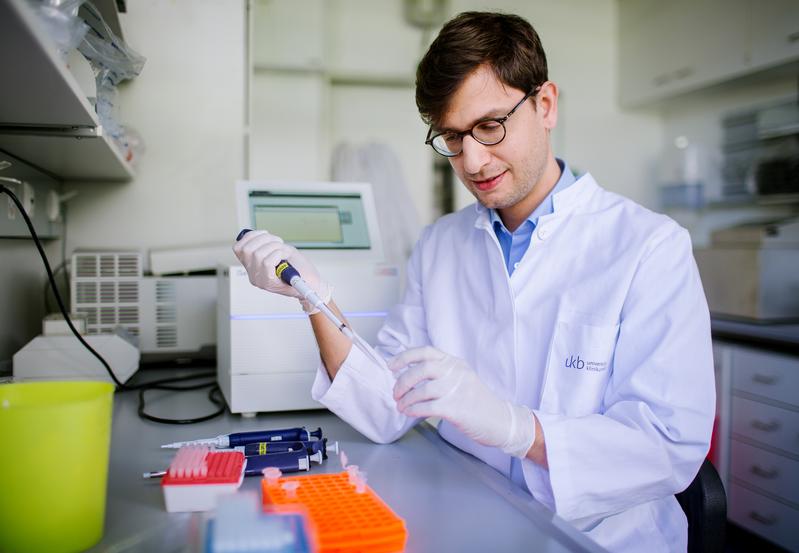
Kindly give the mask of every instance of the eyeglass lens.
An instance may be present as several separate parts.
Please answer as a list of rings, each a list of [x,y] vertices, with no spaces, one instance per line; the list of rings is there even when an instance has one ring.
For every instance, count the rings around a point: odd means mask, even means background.
[[[484,121],[474,126],[471,130],[470,134],[479,142],[485,145],[493,145],[502,141],[505,135],[505,129],[502,123],[495,121]],[[456,155],[461,152],[463,145],[463,134],[453,132],[442,134],[434,138],[432,143],[436,150],[445,155]]]

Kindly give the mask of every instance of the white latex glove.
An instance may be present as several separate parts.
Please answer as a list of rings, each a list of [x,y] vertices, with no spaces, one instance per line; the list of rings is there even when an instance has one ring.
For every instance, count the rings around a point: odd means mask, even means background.
[[[298,298],[304,311],[309,314],[320,312],[311,303],[304,299],[298,291],[286,284],[276,275],[275,268],[281,260],[287,260],[299,273],[301,277],[326,304],[330,301],[332,294],[332,287],[322,279],[313,264],[294,247],[284,243],[282,239],[265,231],[250,231],[242,239],[235,243],[233,250],[236,255],[246,270],[251,284],[268,291],[287,296]]]
[[[399,411],[410,417],[440,417],[450,422],[470,438],[486,446],[497,447],[514,457],[524,457],[534,442],[535,436],[535,424],[533,414],[527,407],[513,404],[498,397],[482,383],[478,376],[463,360],[446,354],[432,347],[408,349],[388,362],[389,369],[399,374],[394,387],[394,396]]]

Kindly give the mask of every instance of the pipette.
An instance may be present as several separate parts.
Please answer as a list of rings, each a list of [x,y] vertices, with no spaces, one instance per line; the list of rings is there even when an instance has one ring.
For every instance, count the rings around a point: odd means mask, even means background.
[[[298,428],[244,432],[222,435],[212,438],[198,439],[161,445],[163,449],[176,449],[190,445],[203,445],[220,449],[244,446],[250,443],[281,441],[310,441],[311,437],[322,439],[322,432],[321,427],[314,431],[309,431],[304,427]]]
[[[325,458],[321,449],[312,453],[304,449],[301,451],[285,451],[259,455],[247,456],[244,475],[249,476],[258,475],[262,474],[264,469],[270,467],[275,467],[284,472],[291,472],[306,471],[310,470],[310,461],[321,464]],[[151,471],[142,473],[143,479],[151,479],[164,477],[169,471]]]
[[[332,451],[337,454],[339,451],[339,446],[337,441],[328,446],[328,441],[326,437],[321,439],[309,441],[279,441],[250,443],[238,449],[243,451],[246,457],[282,452],[293,451],[306,451],[310,455],[320,451],[326,460],[328,456],[328,450]]]
[[[364,340],[341,320],[337,316],[302,278],[297,270],[286,260],[280,260],[275,269],[276,274],[283,282],[297,290],[302,296],[306,300],[322,313],[362,352],[380,367],[387,369],[387,365],[384,359]],[[253,229],[246,228],[241,230],[236,239],[237,242]]]
[[[245,476],[261,475],[266,467],[278,467],[283,473],[292,472],[306,471],[310,470],[310,462],[312,461],[321,464],[323,460],[321,451],[309,456],[305,451],[295,451],[291,452],[274,453],[248,457],[245,469]]]

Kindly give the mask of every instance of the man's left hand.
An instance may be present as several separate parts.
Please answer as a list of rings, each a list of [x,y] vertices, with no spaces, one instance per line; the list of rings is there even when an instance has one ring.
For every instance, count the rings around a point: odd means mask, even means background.
[[[470,438],[486,446],[497,447],[509,454],[518,457],[524,457],[532,445],[535,437],[535,424],[532,412],[525,406],[516,405],[500,398],[484,385],[476,373],[465,361],[430,347],[407,350],[390,361],[388,367],[399,375],[394,387],[394,396],[399,411],[410,417],[440,417],[450,422]]]

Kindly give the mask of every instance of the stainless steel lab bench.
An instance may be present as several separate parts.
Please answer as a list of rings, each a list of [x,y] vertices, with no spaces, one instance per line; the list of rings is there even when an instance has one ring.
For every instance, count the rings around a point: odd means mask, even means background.
[[[405,521],[408,533],[406,552],[539,551],[550,553],[571,552],[602,552],[601,548],[545,508],[491,467],[449,445],[427,424],[420,425],[392,445],[373,444],[329,411],[321,410],[266,414],[249,419],[228,413],[214,420],[186,426],[163,425],[138,418],[136,392],[126,392],[115,396],[104,538],[91,552],[198,552],[203,550],[202,541],[207,513],[166,513],[159,481],[142,479],[142,472],[164,469],[175,452],[159,449],[161,444],[240,431],[301,426],[312,428],[321,427],[329,441],[338,441],[350,460],[368,473],[368,484]],[[148,391],[148,413],[163,417],[195,417],[208,412],[212,407],[205,398],[207,390],[187,393]],[[311,473],[328,473],[341,471],[338,458],[333,455],[321,465],[313,464]],[[246,477],[241,490],[260,490],[260,477]],[[148,370],[148,377],[159,376]]]

